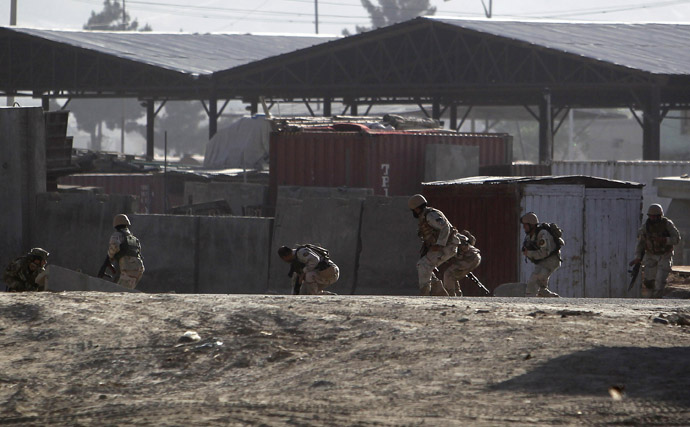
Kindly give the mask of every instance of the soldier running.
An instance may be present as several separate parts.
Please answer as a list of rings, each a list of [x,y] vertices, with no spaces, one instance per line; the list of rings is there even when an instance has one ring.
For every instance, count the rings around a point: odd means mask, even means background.
[[[285,246],[278,248],[278,254],[283,261],[291,264],[291,268],[288,274],[293,281],[294,290],[292,294],[307,295],[332,295],[332,293],[324,290],[325,288],[335,283],[339,277],[339,268],[330,258],[328,250],[319,246],[310,244],[300,245],[295,249]]]
[[[549,279],[553,272],[561,266],[561,257],[560,248],[551,232],[542,224],[540,224],[537,216],[534,212],[530,212],[521,217],[521,222],[526,233],[522,248],[522,252],[525,257],[534,263],[534,269],[527,283],[526,292],[526,297],[559,297],[559,295],[549,290],[548,285]]]
[[[45,282],[46,272],[45,267],[49,253],[45,250],[41,248],[33,248],[25,255],[17,258],[10,263],[4,271],[3,278],[6,284],[6,291],[11,292],[42,291],[45,289]]]

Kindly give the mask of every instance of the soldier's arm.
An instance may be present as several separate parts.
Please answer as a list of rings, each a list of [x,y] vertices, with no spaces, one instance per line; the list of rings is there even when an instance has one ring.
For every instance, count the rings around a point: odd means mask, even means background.
[[[113,233],[110,238],[109,242],[108,255],[110,259],[113,259],[116,254],[120,251],[121,237],[121,233]]]
[[[553,238],[549,232],[545,230],[541,230],[537,236],[537,250],[527,250],[527,254],[530,258],[538,260],[545,258],[551,254],[555,248],[555,243]]]
[[[640,259],[642,258],[642,254],[645,248],[645,238],[644,225],[638,230],[637,245],[636,243],[635,254],[635,259]]]
[[[671,220],[668,220],[667,225],[667,230],[669,233],[669,237],[666,238],[667,240],[666,244],[671,245],[676,245],[680,243],[681,239],[680,233],[674,224]]]
[[[448,221],[443,215],[435,211],[432,211],[427,214],[427,221],[433,229],[439,230],[439,235],[436,242],[436,245],[445,246],[447,243],[450,235],[451,229],[450,223]]]

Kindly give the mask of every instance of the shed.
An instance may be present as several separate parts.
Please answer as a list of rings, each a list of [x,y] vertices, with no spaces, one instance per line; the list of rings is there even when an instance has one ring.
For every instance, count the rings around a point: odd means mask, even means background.
[[[525,262],[520,250],[524,234],[519,219],[523,213],[534,211],[542,222],[556,222],[563,230],[563,237],[566,243],[562,250],[563,264],[551,277],[550,288],[564,297],[620,297],[633,296],[626,291],[629,280],[627,263],[633,257],[637,230],[642,220],[642,184],[584,176],[547,176],[543,177],[476,177],[447,181],[423,183],[423,194],[428,198],[430,206],[440,209],[458,229],[469,229],[477,238],[477,247],[482,251],[482,263],[475,273],[492,290],[502,283],[526,281],[533,270],[533,264]]]

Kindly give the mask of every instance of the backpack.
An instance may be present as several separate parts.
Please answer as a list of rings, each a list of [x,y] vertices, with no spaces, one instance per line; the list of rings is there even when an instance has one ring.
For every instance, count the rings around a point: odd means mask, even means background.
[[[563,235],[562,230],[556,223],[540,223],[537,227],[538,232],[542,230],[547,230],[552,236],[556,245],[556,250],[560,250],[565,244],[565,242],[561,235]]]

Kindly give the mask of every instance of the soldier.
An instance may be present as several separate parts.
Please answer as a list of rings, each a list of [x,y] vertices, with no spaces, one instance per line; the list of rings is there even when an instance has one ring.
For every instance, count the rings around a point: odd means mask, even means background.
[[[278,253],[281,259],[286,262],[291,264],[291,268],[288,274],[293,281],[294,286],[294,290],[293,294],[306,295],[333,295],[333,293],[323,290],[327,287],[335,283],[339,277],[339,267],[330,259],[328,250],[319,246],[310,244],[298,245],[295,249],[285,246],[278,248]]]
[[[457,255],[447,262],[449,265],[445,271],[443,277],[443,284],[446,291],[450,296],[462,296],[462,292],[458,281],[465,277],[480,265],[481,261],[480,251],[474,246],[476,240],[469,231],[463,230],[459,235],[460,242],[457,251]]]
[[[561,266],[561,261],[560,248],[563,243],[562,239],[553,236],[547,224],[540,224],[537,216],[534,212],[530,212],[521,217],[521,222],[526,233],[522,248],[522,252],[524,256],[535,264],[534,269],[527,283],[526,293],[525,297],[559,297],[559,294],[553,292],[548,289],[548,282],[552,273]]]
[[[434,273],[434,269],[453,257],[457,254],[457,250],[460,240],[457,230],[452,226],[441,211],[428,206],[427,201],[421,194],[414,194],[408,201],[408,206],[412,211],[414,217],[418,219],[418,235],[423,242],[420,252],[421,257],[416,265],[418,273],[418,282],[421,296],[448,296],[448,292],[444,288],[443,283]]]
[[[3,279],[7,285],[5,289],[9,292],[42,291],[45,289],[45,284],[46,272],[45,267],[49,253],[45,250],[41,248],[33,248],[25,255],[17,258],[8,265],[3,275]]]
[[[122,286],[127,288],[134,289],[141,278],[145,270],[141,253],[141,245],[139,240],[131,232],[128,227],[132,224],[129,219],[125,214],[117,214],[113,220],[113,226],[116,230],[111,236],[109,241],[108,256],[111,262],[117,261],[119,266],[120,276],[117,283]]]
[[[674,251],[673,246],[681,242],[681,237],[679,232],[672,221],[664,216],[662,207],[658,204],[651,204],[648,209],[648,218],[638,231],[638,241],[636,246],[635,259],[630,262],[631,266],[641,262],[643,266],[644,284],[642,291],[642,297],[662,298],[668,275],[671,270]]]

